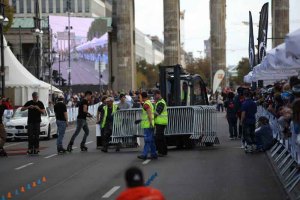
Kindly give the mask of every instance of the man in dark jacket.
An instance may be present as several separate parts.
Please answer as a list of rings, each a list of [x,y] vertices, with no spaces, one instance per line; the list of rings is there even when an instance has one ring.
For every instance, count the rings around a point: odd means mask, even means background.
[[[27,153],[30,154],[38,154],[39,152],[39,137],[40,131],[41,115],[45,113],[45,109],[44,105],[40,100],[39,102],[39,97],[37,92],[33,92],[32,95],[33,99],[29,101],[22,107],[21,111],[29,110],[28,111],[28,149]]]
[[[227,99],[224,103],[224,107],[226,108],[226,117],[228,122],[229,128],[230,138],[231,140],[236,139],[237,139],[237,105],[235,104],[234,97],[234,93],[232,92],[231,91],[228,95],[228,101]]]

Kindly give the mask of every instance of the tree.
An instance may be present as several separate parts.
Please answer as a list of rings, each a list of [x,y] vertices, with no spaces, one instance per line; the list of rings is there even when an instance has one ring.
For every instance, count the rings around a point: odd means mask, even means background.
[[[205,58],[203,59],[197,59],[193,62],[188,64],[186,68],[186,70],[188,73],[195,74],[199,74],[203,80],[207,85],[208,86],[210,86],[211,81],[210,77],[211,65],[209,59]]]
[[[137,83],[138,87],[149,88],[154,88],[159,79],[159,65],[153,65],[149,64],[144,60],[142,60],[136,63],[137,69]]]
[[[244,76],[248,74],[250,71],[249,63],[249,59],[247,58],[242,58],[241,62],[240,60],[237,67],[237,72],[238,76],[233,78],[232,77],[232,82],[233,82],[237,85],[242,85],[244,82]]]
[[[9,5],[9,0],[4,0],[5,10],[5,16],[9,19],[9,23],[4,27],[4,32],[7,32],[13,23],[13,20],[15,11],[13,6]]]
[[[107,32],[107,21],[104,19],[99,19],[101,18],[94,20],[91,25],[87,34],[87,37],[89,41],[96,37],[98,38],[100,37]]]

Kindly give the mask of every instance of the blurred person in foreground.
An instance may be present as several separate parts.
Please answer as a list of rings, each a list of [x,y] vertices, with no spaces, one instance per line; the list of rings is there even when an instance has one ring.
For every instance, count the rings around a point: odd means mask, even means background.
[[[165,200],[165,199],[163,195],[159,190],[151,188],[152,187],[146,187],[144,184],[144,179],[142,171],[139,168],[135,167],[130,167],[132,168],[127,169],[125,173],[125,178],[127,186],[127,189],[120,194],[117,198],[117,200]]]
[[[6,105],[4,104],[2,99],[0,99],[0,157],[6,157],[7,155],[7,154],[3,147],[4,147],[4,145],[6,141],[7,136],[3,122],[3,115],[5,110],[8,109]]]

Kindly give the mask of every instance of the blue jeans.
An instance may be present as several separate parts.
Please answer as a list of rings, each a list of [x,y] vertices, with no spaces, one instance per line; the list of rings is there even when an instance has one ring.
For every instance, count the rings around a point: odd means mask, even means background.
[[[58,134],[57,141],[57,146],[58,148],[62,148],[63,146],[63,139],[65,134],[66,128],[67,126],[66,121],[56,120]]]
[[[82,129],[83,129],[85,134],[84,134],[81,144],[81,146],[84,146],[86,142],[86,140],[89,134],[89,130],[88,125],[86,121],[87,120],[81,119],[77,119],[76,129],[69,143],[69,145],[73,145],[75,139],[79,134],[81,130]]]
[[[144,143],[145,143],[144,145],[143,156],[147,157],[149,151],[151,152],[151,156],[155,157],[157,156],[155,143],[154,136],[154,129],[152,128],[148,128],[144,129]]]

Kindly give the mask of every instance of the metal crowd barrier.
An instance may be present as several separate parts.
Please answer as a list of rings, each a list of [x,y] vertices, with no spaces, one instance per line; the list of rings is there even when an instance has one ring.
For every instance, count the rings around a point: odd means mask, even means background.
[[[76,121],[78,113],[78,107],[70,107],[72,108],[67,108],[68,116],[68,121],[71,122],[72,122]],[[88,107],[88,112],[94,117],[96,117],[97,111],[99,104],[98,102],[97,104],[91,105]]]
[[[213,106],[188,106],[183,107],[168,107],[168,124],[164,134],[167,136],[186,135],[190,135],[190,139],[194,140],[200,143],[206,144],[207,143],[219,143],[216,132],[217,124],[217,112]],[[128,110],[122,110],[117,112],[114,116],[114,120],[112,138],[112,143],[119,143],[132,146],[137,144],[137,136],[143,136],[143,131],[140,126],[133,123],[137,120],[141,119],[141,109],[130,109]]]
[[[141,115],[142,111],[141,109],[129,109],[127,110],[120,110],[115,113],[114,116],[113,130],[111,143],[114,144],[121,144],[124,146],[129,147],[127,146],[133,147],[137,147],[138,145],[137,137],[143,135],[143,130],[142,132],[141,124],[135,124],[135,121],[141,119]]]
[[[282,181],[287,192],[294,195],[296,186],[300,183],[300,172],[299,168],[300,160],[300,146],[296,144],[297,133],[294,133],[293,123],[291,122],[290,126],[290,130],[292,134],[292,136],[286,139],[282,133],[283,129],[276,117],[261,106],[258,107],[257,117],[264,116],[269,119],[269,123],[272,129],[273,133],[273,137],[276,141],[276,144],[271,148],[270,153],[275,165],[276,166]],[[297,197],[295,198],[300,199],[299,191],[296,192]]]

